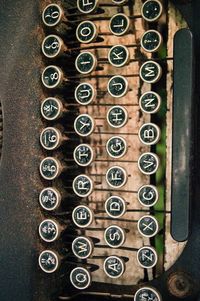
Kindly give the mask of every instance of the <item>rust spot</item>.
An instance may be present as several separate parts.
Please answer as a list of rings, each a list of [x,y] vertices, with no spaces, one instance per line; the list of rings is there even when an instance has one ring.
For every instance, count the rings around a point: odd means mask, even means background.
[[[168,288],[171,294],[179,298],[184,298],[192,295],[192,293],[194,289],[195,284],[191,276],[187,274],[184,272],[177,272],[170,275],[168,281]]]

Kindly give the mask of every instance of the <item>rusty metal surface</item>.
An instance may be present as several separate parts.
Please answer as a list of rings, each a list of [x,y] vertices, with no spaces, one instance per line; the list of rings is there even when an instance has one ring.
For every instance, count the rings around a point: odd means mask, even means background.
[[[4,117],[3,145],[2,160],[0,170],[0,225],[1,229],[0,238],[0,301],[9,301],[18,300],[22,301],[41,300],[49,300],[48,295],[41,290],[42,282],[39,281],[44,278],[37,266],[37,259],[39,247],[39,243],[37,231],[38,224],[41,220],[40,213],[38,209],[38,193],[42,186],[39,175],[38,166],[42,154],[38,141],[38,135],[41,124],[39,113],[38,99],[42,93],[40,83],[40,47],[38,41],[38,31],[37,27],[40,22],[38,1],[34,0],[24,1],[0,0],[0,18],[1,22],[0,31],[0,38],[1,42],[0,51],[0,101],[3,107]]]

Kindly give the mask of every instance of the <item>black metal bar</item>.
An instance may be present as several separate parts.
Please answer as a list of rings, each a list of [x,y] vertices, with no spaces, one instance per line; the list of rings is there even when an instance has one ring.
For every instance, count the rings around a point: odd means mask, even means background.
[[[192,153],[191,150],[191,126],[192,114],[193,80],[193,40],[192,33],[187,29],[182,29],[176,33],[174,41],[174,88],[173,111],[173,136],[172,159],[172,210],[171,233],[174,239],[181,242],[187,240],[189,235],[190,209],[190,175],[191,167],[190,162]]]

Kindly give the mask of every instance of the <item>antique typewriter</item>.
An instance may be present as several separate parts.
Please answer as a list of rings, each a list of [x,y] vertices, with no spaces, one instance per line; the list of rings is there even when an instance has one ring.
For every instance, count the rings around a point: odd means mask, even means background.
[[[159,301],[200,301],[200,177],[199,156],[200,104],[200,1],[167,0],[0,0],[0,104],[0,150],[1,154],[0,175],[0,301],[63,301],[68,300],[83,301]]]

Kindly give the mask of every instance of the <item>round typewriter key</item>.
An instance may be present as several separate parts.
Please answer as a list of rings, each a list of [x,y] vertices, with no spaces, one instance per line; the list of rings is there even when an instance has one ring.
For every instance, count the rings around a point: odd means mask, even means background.
[[[162,75],[162,71],[161,67],[157,62],[151,61],[147,61],[141,66],[140,71],[140,77],[144,82],[149,83],[154,83],[158,82]]]
[[[75,98],[78,103],[82,105],[87,105],[92,102],[95,96],[95,91],[92,85],[88,83],[82,83],[78,85],[75,91]]]
[[[77,0],[77,6],[79,11],[83,13],[88,14],[92,12],[96,9],[98,4],[98,0]]]
[[[55,98],[51,97],[49,97],[44,100],[41,105],[41,113],[43,117],[47,120],[55,120],[59,118],[62,114],[63,109],[63,105],[61,101]]]
[[[42,239],[46,242],[51,242],[55,241],[58,237],[60,233],[59,228],[56,222],[52,220],[48,219],[42,221],[39,227],[39,234]]]
[[[128,0],[112,0],[113,3],[121,5],[122,4],[126,3]]]
[[[40,142],[43,148],[47,150],[52,150],[58,148],[60,145],[62,140],[62,136],[61,132],[57,129],[52,127],[46,127],[42,132],[40,136]]]
[[[141,288],[136,292],[134,297],[134,301],[162,301],[162,300],[159,293],[156,290],[149,287],[145,287]]]
[[[59,87],[62,83],[63,77],[63,73],[61,69],[59,67],[51,65],[45,68],[42,74],[42,82],[45,87],[51,89]]]
[[[97,64],[97,60],[95,56],[90,52],[81,52],[77,57],[75,63],[77,71],[83,74],[86,74],[90,73],[96,69]]]
[[[150,215],[145,215],[147,216],[143,216],[138,222],[138,230],[142,236],[149,237],[149,238],[155,236],[158,232],[159,228],[158,223],[155,217],[154,217]]]
[[[115,137],[112,137],[107,141],[106,146],[107,153],[108,153],[110,157],[115,158],[119,158],[123,157],[126,154],[127,150],[127,145],[126,140],[121,137],[117,136],[113,136]]]
[[[146,246],[147,247],[142,247],[137,253],[137,257],[138,263],[139,263],[141,267],[146,268],[153,268],[157,263],[158,257],[156,252],[154,248]]]
[[[124,214],[126,210],[126,204],[124,200],[121,197],[117,196],[111,196],[106,200],[105,207],[106,212],[110,217],[114,218],[118,218],[124,215]]]
[[[163,8],[162,9],[162,4],[157,0],[148,0],[143,4],[141,13],[143,17],[146,21],[151,22],[155,21],[161,16]]]
[[[111,256],[107,258],[106,258],[104,262],[104,270],[107,276],[111,278],[118,278],[122,276],[125,270],[125,265],[124,261],[120,258],[116,256]]]
[[[40,254],[38,262],[40,267],[44,272],[48,273],[52,273],[56,271],[58,269],[59,265],[59,259],[56,253],[50,250],[45,250]]]
[[[143,49],[147,52],[156,52],[160,47],[162,43],[162,37],[160,33],[158,31],[154,30],[147,30],[149,31],[145,32],[141,39],[141,45]]]
[[[147,123],[143,124],[139,131],[139,138],[142,143],[146,145],[153,145],[157,143],[159,143],[158,142],[160,138],[161,132],[160,134],[160,129],[156,124],[152,123]]]
[[[83,174],[76,177],[73,182],[73,189],[76,195],[80,196],[81,197],[86,197],[90,195],[92,193],[93,189],[93,182],[88,176]]]
[[[42,51],[44,55],[48,58],[54,58],[58,56],[63,52],[64,44],[63,40],[58,36],[56,35],[49,35],[43,40],[42,47]]]
[[[159,159],[157,155],[153,153],[145,153],[141,155],[138,161],[138,166],[140,170],[143,174],[150,175],[156,173],[157,170],[159,165]]]
[[[159,196],[158,191],[156,187],[152,185],[145,185],[141,187],[138,192],[138,199],[141,204],[142,205],[146,207],[150,207],[155,205],[157,203]]]
[[[113,108],[112,106],[108,112],[107,116],[107,120],[110,126],[114,128],[120,128],[124,126],[127,123],[128,119],[128,115],[127,111],[124,107],[120,106],[114,106]]]
[[[114,188],[119,188],[125,185],[127,181],[127,175],[126,170],[121,167],[117,166],[112,166],[114,167],[109,168],[106,174],[106,180],[109,185]]]
[[[108,59],[111,65],[113,65],[115,67],[121,67],[125,65],[129,62],[130,55],[129,51],[126,46],[120,45],[116,45],[111,48],[108,55]]]
[[[84,137],[88,136],[93,132],[94,128],[94,120],[87,114],[82,114],[77,117],[74,123],[74,128],[77,134]]]
[[[90,209],[89,207],[83,205],[79,205],[81,206],[78,206],[73,210],[72,215],[73,223],[74,221],[75,225],[81,228],[85,228],[89,226],[92,223],[93,219],[93,213]]]
[[[124,244],[125,238],[125,232],[122,228],[118,227],[120,226],[112,225],[105,230],[104,237],[105,242],[112,248],[118,248]]]
[[[119,36],[126,34],[128,32],[130,24],[130,20],[129,19],[125,14],[120,13],[115,15],[111,18],[109,25],[110,30],[114,35]]]
[[[41,205],[43,209],[50,211],[57,209],[59,207],[61,200],[61,195],[57,189],[49,187],[42,190],[39,196],[39,200],[40,204]]]
[[[92,149],[89,145],[85,144],[80,144],[75,148],[73,156],[74,156],[74,159],[78,165],[82,166],[86,166],[90,165],[93,160],[94,156],[93,150]]]
[[[109,80],[107,88],[109,93],[112,97],[116,97],[117,98],[122,97],[127,93],[128,89],[128,82],[125,77],[118,75],[116,76],[114,76]]]
[[[72,250],[75,256],[80,259],[85,259],[89,257],[90,257],[93,251],[93,244],[92,240],[88,238],[83,236],[78,236],[80,237],[75,238],[72,244]]]
[[[51,157],[47,157],[41,161],[40,166],[40,173],[43,178],[47,180],[52,180],[59,176],[62,170],[60,162],[55,158]]]
[[[82,21],[78,26],[76,32],[76,36],[79,42],[82,43],[90,43],[94,41],[96,39],[97,35],[97,30],[96,26],[93,22],[89,21]]]
[[[56,4],[49,4],[44,10],[42,14],[42,18],[43,22],[46,26],[51,27],[55,26],[60,23],[64,15],[64,13],[60,6]]]
[[[145,93],[140,97],[139,104],[141,109],[144,113],[148,113],[152,114],[158,112],[159,108],[160,110],[161,102],[161,97],[156,93],[152,91],[150,91]]]
[[[74,287],[80,290],[85,289],[89,287],[91,283],[91,276],[88,270],[84,268],[80,267],[76,267],[78,268],[73,269],[70,274],[70,280],[71,282]]]

